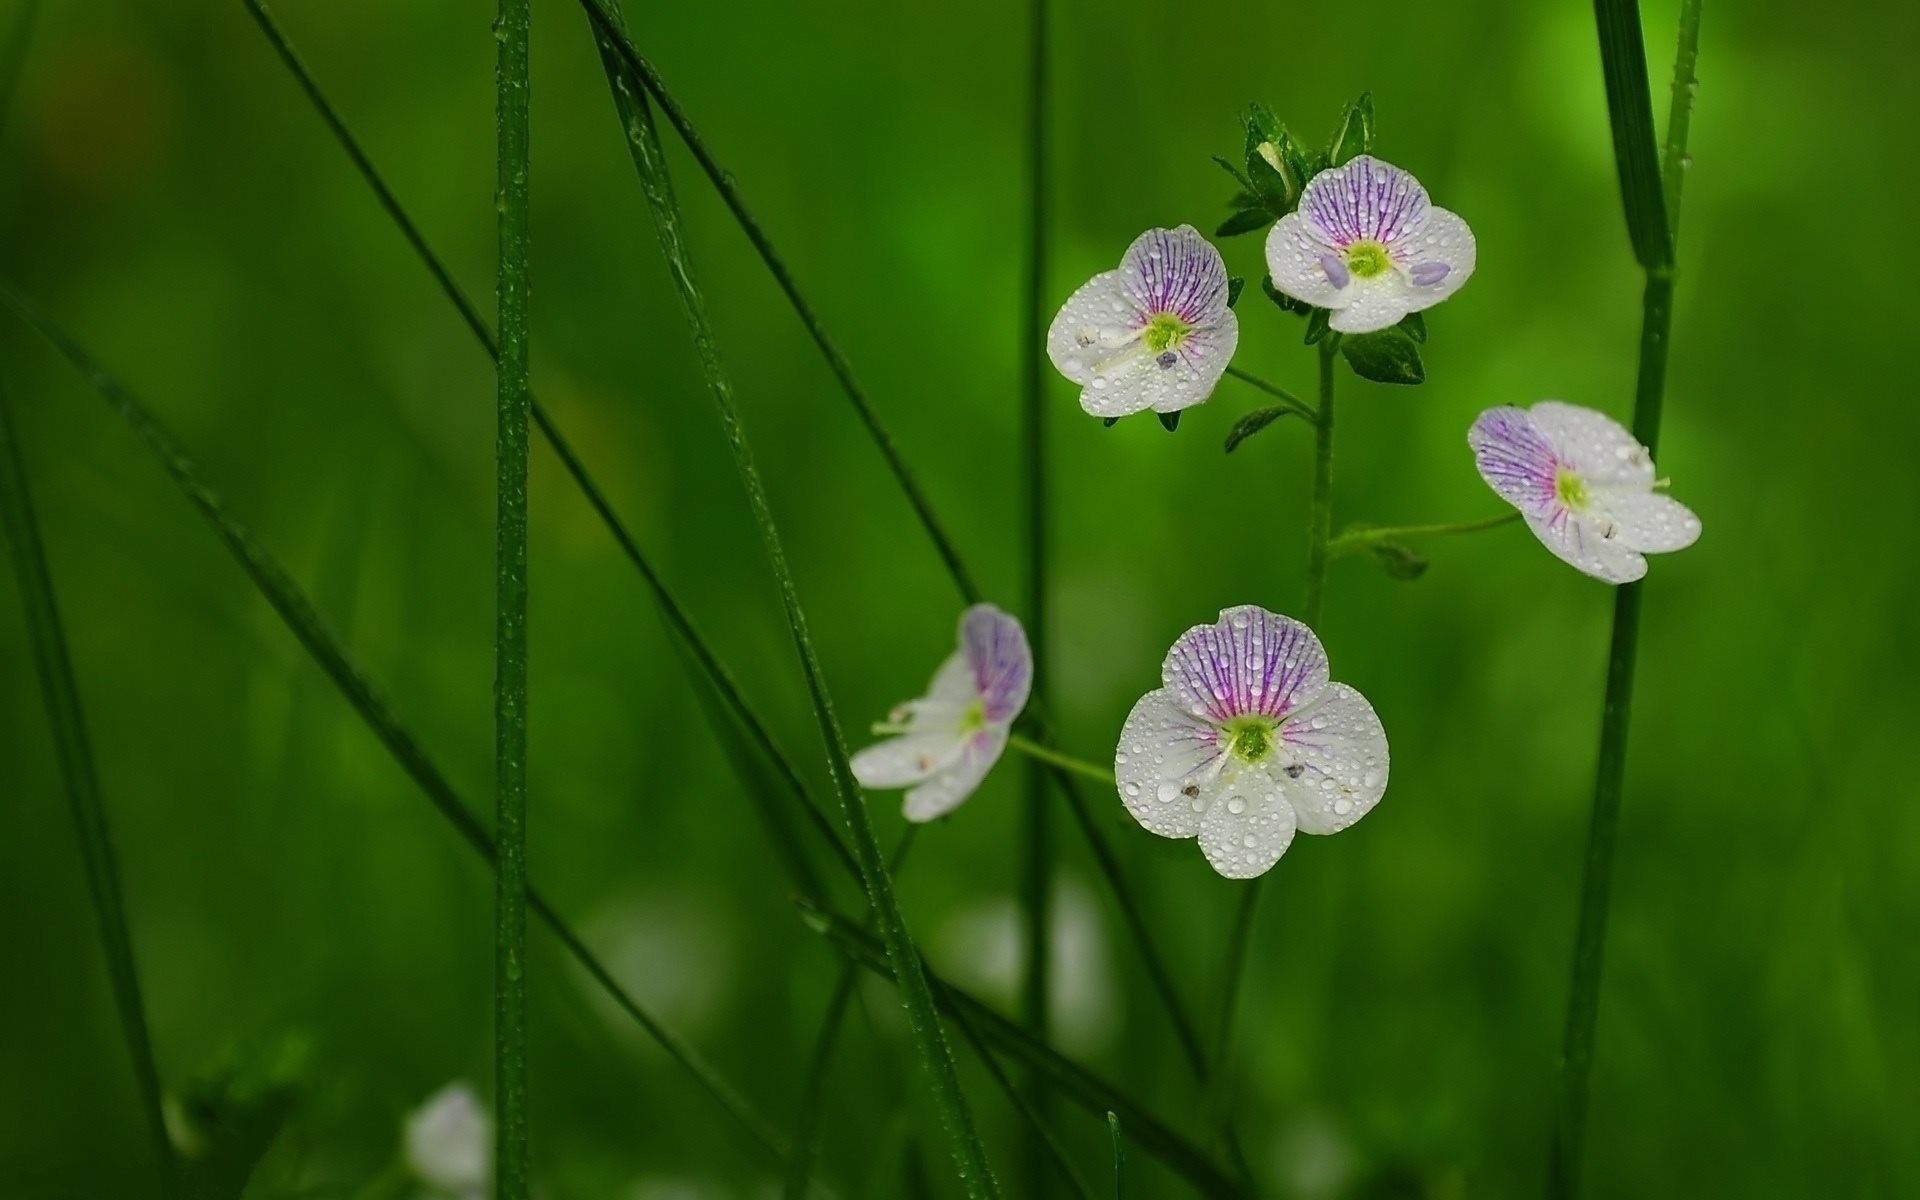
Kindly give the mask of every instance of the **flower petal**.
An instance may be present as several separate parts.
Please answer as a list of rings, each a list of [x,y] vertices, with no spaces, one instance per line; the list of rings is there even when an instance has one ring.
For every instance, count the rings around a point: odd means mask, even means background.
[[[1363,239],[1378,241],[1390,247],[1419,229],[1431,208],[1427,192],[1410,173],[1369,155],[1361,155],[1341,166],[1318,173],[1305,186],[1297,209],[1329,240],[1341,248]]]
[[[1171,313],[1195,327],[1216,325],[1223,314],[1231,314],[1227,304],[1228,276],[1221,253],[1189,224],[1172,230],[1150,229],[1138,237],[1125,252],[1119,271],[1121,286],[1138,311],[1149,315]]]
[[[1656,471],[1650,454],[1626,428],[1601,412],[1549,399],[1533,405],[1528,414],[1538,429],[1552,442],[1558,458],[1578,472],[1588,485],[1636,484],[1650,487]]]
[[[1375,332],[1395,325],[1410,313],[1424,307],[1419,294],[1422,290],[1414,285],[1398,270],[1390,270],[1371,279],[1355,279],[1342,293],[1341,304],[1333,309],[1329,319],[1329,327],[1337,332],[1357,334]]]
[[[1222,324],[1214,329],[1196,329],[1178,346],[1155,357],[1141,341],[1109,359],[1084,387],[1079,400],[1084,411],[1101,418],[1117,418],[1145,411],[1174,412],[1200,404],[1209,398],[1227,368],[1238,339],[1237,320],[1230,311]]]
[[[1312,699],[1324,687],[1329,677],[1327,657],[1318,639],[1306,625],[1291,618],[1249,605],[1223,610],[1217,623],[1192,627],[1175,642],[1163,664],[1163,683],[1176,703],[1190,713],[1221,723],[1236,716],[1258,713],[1279,717]]]
[[[1023,627],[1017,619],[991,604],[975,604],[962,613],[959,629],[959,649],[968,667],[974,692],[983,703],[987,719],[997,722],[1009,722],[1019,715],[1029,698],[1033,669],[1032,655]]]
[[[908,791],[904,799],[903,814],[908,821],[922,823],[936,819],[954,810],[973,793],[1002,754],[1007,744],[1008,732],[1005,726],[991,726],[966,739],[957,757],[924,782]]]
[[[1602,527],[1588,519],[1558,506],[1546,515],[1526,514],[1527,524],[1543,544],[1558,557],[1590,576],[1615,584],[1634,582],[1645,575],[1648,566],[1643,556],[1617,539],[1605,537]]]
[[[1510,405],[1486,410],[1476,419],[1467,436],[1481,477],[1501,497],[1526,513],[1547,513],[1554,505],[1557,460],[1552,442],[1542,433],[1525,410]]]
[[[1695,514],[1684,505],[1660,493],[1625,488],[1599,491],[1594,500],[1595,515],[1612,523],[1613,539],[1638,552],[1669,552],[1689,547],[1701,533],[1701,523]]]
[[[1120,270],[1099,273],[1072,294],[1056,316],[1048,331],[1048,355],[1058,370],[1074,383],[1089,384],[1107,361],[1134,345],[1147,316],[1137,308],[1122,284]]]
[[[1115,755],[1115,778],[1125,807],[1144,828],[1160,836],[1177,838],[1194,837],[1199,831],[1208,788],[1218,773],[1213,769],[1222,752],[1216,728],[1179,708],[1165,690],[1155,690],[1141,697],[1125,720]]]
[[[1215,799],[1202,818],[1199,836],[1201,848],[1214,870],[1226,878],[1249,879],[1266,873],[1280,858],[1291,843],[1296,827],[1296,811],[1263,774],[1250,770],[1242,775],[1238,786],[1231,787]]]
[[[1439,303],[1458,291],[1472,274],[1476,266],[1477,246],[1474,236],[1464,220],[1449,210],[1432,207],[1419,227],[1401,239],[1392,249],[1396,265],[1405,274],[1409,297],[1415,304],[1409,311],[1420,311]]]
[[[956,722],[952,727],[942,726],[890,738],[861,750],[851,757],[850,766],[857,780],[863,787],[885,789],[906,787],[922,783],[945,769],[961,755],[965,747],[965,737],[959,730]]]
[[[1387,785],[1389,756],[1385,731],[1375,711],[1360,693],[1345,684],[1333,683],[1311,705],[1281,727],[1281,741],[1289,752],[1289,761],[1276,772],[1289,780],[1284,792],[1295,809],[1299,829],[1310,834],[1333,834],[1357,822],[1381,799]]]
[[[1265,257],[1273,286],[1282,293],[1311,305],[1329,309],[1343,307],[1348,301],[1343,295],[1347,274],[1340,264],[1336,248],[1319,236],[1305,217],[1296,212],[1283,216],[1271,229],[1265,245]],[[1338,282],[1331,277],[1326,261],[1329,257],[1343,278]]]

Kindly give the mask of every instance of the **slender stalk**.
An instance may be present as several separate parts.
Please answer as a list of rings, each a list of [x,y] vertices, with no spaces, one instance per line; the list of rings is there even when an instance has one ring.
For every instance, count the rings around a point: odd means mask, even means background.
[[[496,74],[498,241],[497,294],[501,352],[497,362],[497,575],[495,648],[496,826],[495,1099],[497,1131],[495,1141],[496,1195],[502,1200],[526,1200],[530,1162],[527,1111],[526,853],[527,555],[529,428],[529,0],[499,0],[496,32],[498,43]]]
[[[950,1012],[949,1016],[978,1059],[1023,1118],[1034,1141],[1039,1159],[1032,1183],[1036,1197],[1048,1194],[1047,1179],[1056,1171],[1079,1200],[1092,1200],[1088,1186],[1050,1125],[1031,1084],[1025,1091],[1014,1084],[1007,1076],[989,1046],[962,1013]]]
[[[1087,761],[1061,752],[1041,742],[1018,733],[1009,735],[1009,747],[1015,749],[1037,761],[1111,786],[1115,786],[1115,777],[1112,771]]]
[[[1027,629],[1034,666],[1034,691],[1041,694],[1043,681],[1049,678],[1049,626],[1045,379],[1046,365],[1043,361],[1047,230],[1048,0],[1029,0],[1031,23],[1029,43],[1028,204],[1027,250],[1019,332],[1023,379],[1021,418],[1026,475]],[[1051,900],[1052,842],[1046,769],[1036,760],[1025,770],[1024,828],[1020,852],[1020,901],[1025,923],[1025,956],[1020,1002],[1021,1020],[1039,1039],[1047,1038],[1051,949]],[[1044,1195],[1048,1176],[1048,1147],[1043,1138],[1030,1135],[1024,1147],[1028,1192]],[[1026,1080],[1036,1113],[1045,1113],[1048,1101],[1041,1078],[1030,1072]]]
[[[546,408],[533,396],[532,419],[575,484],[645,582],[670,629],[690,653],[692,661],[711,684],[732,717],[773,764],[786,789],[802,804],[810,823],[844,865],[850,877],[858,872],[833,823],[815,802],[788,755],[775,742],[767,726],[747,702],[740,688],[626,527]],[[500,351],[491,326],[455,281],[322,90],[260,0],[241,0],[287,69],[368,185],[380,205],[489,356],[498,361]],[[726,738],[731,732],[716,725],[715,732]]]
[[[1237,367],[1229,365],[1226,373],[1279,400],[1287,407],[1310,421],[1318,422],[1319,413],[1317,409],[1285,389],[1280,387]]]
[[[1672,317],[1673,259],[1692,99],[1701,10],[1700,0],[1682,0],[1663,182],[1650,171],[1656,156],[1649,85],[1637,0],[1596,0],[1596,13],[1615,149],[1630,232],[1646,276],[1633,422],[1634,436],[1652,451],[1657,449]],[[1643,584],[1631,583],[1617,589],[1603,705],[1594,794],[1587,843],[1546,1190],[1556,1200],[1570,1200],[1581,1191],[1581,1168],[1618,821],[1622,800]]]
[[[0,521],[8,535],[35,664],[66,788],[119,1021],[131,1061],[163,1196],[179,1195],[177,1164],[163,1118],[162,1091],[140,987],[115,851],[45,553],[31,499],[24,460],[13,428],[8,397],[0,389]]]
[[[1114,1180],[1114,1200],[1124,1200],[1125,1193],[1124,1180],[1124,1148],[1121,1123],[1117,1115],[1110,1111],[1107,1116],[1112,1146],[1112,1153]]]
[[[6,117],[10,113],[12,100],[22,74],[27,53],[41,5],[41,0],[24,0],[17,8],[9,29],[4,47],[0,47],[0,130],[4,130]]]
[[[1335,559],[1357,553],[1379,543],[1420,537],[1465,534],[1497,528],[1521,520],[1518,511],[1475,521],[1369,528],[1350,531],[1335,537],[1328,546],[1328,559]]]
[[[383,698],[377,688],[329,630],[306,595],[267,548],[227,508],[224,498],[201,478],[197,466],[179,441],[137,397],[35,307],[2,285],[0,300],[70,361],[108,405],[125,420],[228,549],[258,591],[433,808],[492,869],[498,856],[495,841]],[[529,907],[593,981],[675,1061],[688,1071],[761,1147],[777,1158],[785,1156],[786,1142],[691,1045],[658,1021],[633,998],[538,890],[529,888]]]
[[[865,803],[848,767],[847,752],[782,541],[732,395],[732,384],[721,361],[680,226],[681,217],[649,109],[641,98],[635,97],[636,119],[627,126],[628,143],[681,306],[771,567],[804,675],[834,785],[841,800],[855,856],[888,952],[898,974],[909,1023],[929,1072],[936,1102],[946,1125],[963,1185],[974,1200],[999,1195],[981,1144],[914,945],[901,914]],[[623,34],[615,23],[606,32]]]

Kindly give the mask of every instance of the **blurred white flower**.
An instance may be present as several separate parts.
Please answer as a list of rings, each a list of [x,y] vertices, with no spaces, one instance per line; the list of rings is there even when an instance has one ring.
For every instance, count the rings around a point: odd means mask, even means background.
[[[1367,701],[1355,689],[1329,681],[1328,660],[1316,635],[1301,622],[1250,605],[1224,610],[1218,623],[1193,627],[1175,642],[1163,664],[1163,686],[1140,699],[1125,722],[1114,758],[1121,799],[1131,814],[1150,831],[1171,838],[1196,837],[1214,869],[1228,878],[1252,878],[1269,870],[1289,846],[1296,830],[1329,835],[1357,822],[1379,801],[1387,785],[1388,747],[1382,724]]]
[[[1080,402],[1085,412],[1107,419],[1149,410],[1169,414],[1204,402],[1216,386],[1237,347],[1237,317],[1229,305],[1229,279],[1221,254],[1190,225],[1171,230],[1149,229],[1129,246],[1118,269],[1098,274],[1069,298],[1052,323],[1047,338],[1048,353],[1056,368],[1071,381],[1083,386]]]
[[[1051,892],[1049,1020],[1052,1038],[1058,1047],[1074,1054],[1091,1054],[1106,1048],[1120,1029],[1120,994],[1099,905],[1085,886],[1070,878],[1059,880]],[[952,978],[970,989],[1012,1005],[1015,1000],[1026,958],[1024,916],[1013,898],[1002,897],[959,910],[938,928],[935,938],[935,958]]]
[[[1018,620],[991,605],[977,604],[964,611],[959,624],[958,648],[935,673],[926,696],[896,707],[882,731],[899,735],[855,753],[850,765],[861,785],[868,788],[908,788],[903,809],[908,821],[927,822],[951,812],[970,796],[1005,750],[1012,724],[1027,703],[1032,677],[1032,657],[1025,634]]]
[[[1427,192],[1409,172],[1363,154],[1340,166],[1318,173],[1306,185],[1297,208],[1274,224],[1265,246],[1273,287],[1308,304],[1331,311],[1329,327],[1337,332],[1364,333],[1391,327],[1409,314],[1434,306],[1457,291],[1474,271],[1477,245],[1468,225],[1453,212],[1431,205]]]
[[[1679,550],[1692,544],[1701,532],[1701,522],[1686,506],[1658,492],[1652,456],[1626,428],[1599,412],[1555,401],[1542,401],[1526,411],[1513,406],[1489,409],[1476,420],[1467,437],[1483,480],[1519,511],[1540,541],[1557,556],[1592,577],[1616,584],[1638,581],[1648,571],[1644,554]]]
[[[404,1135],[406,1163],[417,1178],[447,1200],[479,1200],[491,1192],[493,1128],[490,1114],[469,1084],[457,1081],[442,1089],[406,1117]]]

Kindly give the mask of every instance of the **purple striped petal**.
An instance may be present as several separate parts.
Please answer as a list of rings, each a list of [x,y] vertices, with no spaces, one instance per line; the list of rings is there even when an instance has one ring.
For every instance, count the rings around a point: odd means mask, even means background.
[[[1158,314],[1174,314],[1190,326],[1203,327],[1218,324],[1227,310],[1228,275],[1221,254],[1189,224],[1173,230],[1149,229],[1132,243],[1121,260],[1120,279],[1124,291],[1137,306],[1144,321]]]
[[[993,605],[976,604],[965,611],[959,625],[959,649],[971,671],[988,720],[998,723],[1011,722],[1024,707],[1030,694],[1033,666],[1028,640],[1018,620]]]
[[[1298,208],[1328,241],[1342,249],[1361,239],[1376,241],[1388,246],[1416,231],[1425,220],[1429,207],[1428,193],[1410,173],[1364,154],[1342,166],[1323,171],[1307,183]]]
[[[1328,661],[1318,638],[1302,622],[1249,605],[1223,610],[1219,623],[1193,627],[1174,643],[1163,665],[1163,683],[1178,705],[1192,713],[1220,724],[1236,716],[1259,714],[1279,718],[1315,697],[1329,679]]]
[[[1556,506],[1555,485],[1559,462],[1554,446],[1525,410],[1508,406],[1485,410],[1471,427],[1468,437],[1480,475],[1496,493],[1524,512],[1532,514],[1546,513]]]

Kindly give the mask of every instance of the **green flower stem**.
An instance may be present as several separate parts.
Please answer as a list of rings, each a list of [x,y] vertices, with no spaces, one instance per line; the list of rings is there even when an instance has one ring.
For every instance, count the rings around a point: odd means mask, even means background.
[[[427,801],[491,869],[497,862],[496,842],[382,697],[379,691],[325,625],[311,601],[274,556],[228,509],[224,498],[201,478],[197,466],[177,439],[137,397],[25,299],[0,284],[0,301],[55,347],[138,436],[237,561],[255,587]],[[689,1072],[762,1148],[781,1160],[788,1151],[785,1141],[697,1051],[656,1019],[633,998],[538,890],[529,888],[529,907],[593,981],[673,1059]]]
[[[36,668],[63,775],[117,1012],[134,1071],[162,1194],[171,1197],[179,1194],[177,1162],[163,1119],[162,1091],[139,982],[116,855],[49,570],[6,395],[0,391],[0,524],[7,532]]]
[[[1279,400],[1297,414],[1312,422],[1318,423],[1319,413],[1315,408],[1285,389],[1266,381],[1239,368],[1230,365],[1226,370],[1227,374]]]
[[[496,750],[495,1107],[495,1194],[502,1200],[526,1200],[531,1160],[527,1112],[526,847],[528,462],[530,412],[528,314],[529,282],[529,52],[530,0],[499,0],[496,28],[498,47],[496,68],[499,356],[497,363],[497,551],[495,717]]]
[[[788,755],[777,745],[765,723],[748,703],[730,673],[635,540],[548,411],[534,395],[531,406],[533,421],[575,484],[649,588],[664,619],[732,717],[774,766],[786,790],[803,806],[810,824],[844,865],[849,876],[857,878],[857,869],[834,824],[813,798]],[[498,361],[500,349],[491,327],[452,277],[305,66],[260,0],[241,0],[287,69],[368,185],[380,205],[489,356]],[[714,733],[728,741],[734,736],[731,729],[715,724]],[[788,840],[787,855],[803,853]]]
[[[1672,317],[1674,259],[1701,12],[1700,0],[1682,0],[1662,181],[1657,173],[1650,90],[1636,0],[1596,0],[1596,14],[1615,150],[1630,233],[1645,275],[1640,352],[1633,421],[1634,436],[1651,450],[1657,449]],[[1589,1090],[1610,899],[1614,849],[1622,798],[1643,583],[1630,583],[1617,589],[1601,724],[1598,761],[1586,851],[1546,1190],[1556,1200],[1569,1200],[1579,1194]]]
[[[1033,692],[1038,697],[1050,675],[1049,646],[1047,439],[1045,400],[1046,279],[1048,68],[1048,0],[1030,0],[1027,249],[1018,341],[1022,358],[1021,428],[1026,474],[1026,627],[1034,669]],[[1020,901],[1025,929],[1025,956],[1019,1002],[1022,1021],[1041,1041],[1047,1039],[1051,961],[1051,884],[1053,853],[1047,771],[1037,760],[1025,771],[1019,874]],[[1027,1193],[1038,1196],[1048,1191],[1050,1145],[1043,1135],[1047,1098],[1042,1078],[1030,1073],[1026,1081],[1035,1118],[1023,1148]],[[996,1072],[990,1054],[982,1058]]]
[[[1361,552],[1380,543],[1430,536],[1466,534],[1498,528],[1519,521],[1522,517],[1517,511],[1494,517],[1475,521],[1372,528],[1349,531],[1333,539],[1328,548],[1328,559],[1336,559]]]
[[[732,385],[721,360],[681,230],[681,217],[648,106],[636,95],[626,137],[663,252],[723,430],[764,545],[803,672],[834,786],[841,800],[855,858],[891,960],[898,975],[910,1025],[929,1073],[934,1096],[949,1133],[962,1182],[972,1200],[999,1196],[925,978],[921,961],[906,926],[862,796],[848,765],[847,752],[782,541],[732,395]],[[602,32],[624,39],[624,31],[612,22]],[[609,38],[602,38],[602,48],[611,50]]]
[[[1109,787],[1115,786],[1116,780],[1112,771],[1082,759],[1061,752],[1041,742],[1018,733],[1009,735],[1008,745],[1040,763],[1047,764],[1102,783]]]

